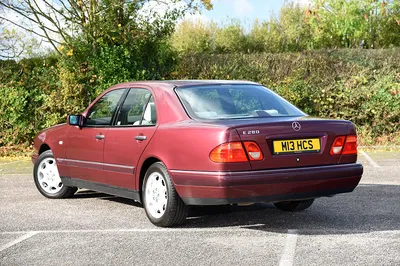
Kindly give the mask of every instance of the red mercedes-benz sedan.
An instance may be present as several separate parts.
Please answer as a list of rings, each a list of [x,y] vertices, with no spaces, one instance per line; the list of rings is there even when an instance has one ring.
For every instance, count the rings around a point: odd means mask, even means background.
[[[245,81],[156,81],[125,83],[116,85],[103,92],[81,115],[68,115],[67,124],[58,125],[40,132],[34,140],[35,152],[33,156],[35,184],[40,193],[49,198],[60,198],[71,197],[79,187],[133,199],[143,204],[149,220],[157,226],[174,226],[184,222],[190,205],[222,205],[255,202],[272,202],[279,209],[287,211],[300,211],[309,207],[315,198],[353,191],[360,181],[363,171],[362,165],[357,162],[357,138],[354,125],[350,121],[322,119],[310,117],[275,93],[259,84]]]

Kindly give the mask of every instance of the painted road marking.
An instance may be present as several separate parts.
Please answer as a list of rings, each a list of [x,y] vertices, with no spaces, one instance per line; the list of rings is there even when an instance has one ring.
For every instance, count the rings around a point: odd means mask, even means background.
[[[199,232],[254,232],[258,234],[262,232],[270,234],[280,234],[284,235],[284,232],[281,233],[272,231],[267,231],[253,230],[254,226],[252,225],[250,226],[231,227],[213,228],[129,228],[101,229],[71,229],[49,230],[25,231],[10,231],[0,232],[0,235],[16,235],[27,234],[33,232],[40,234],[49,234],[72,233],[116,233],[120,232],[123,233],[138,232],[136,233],[161,232],[173,233],[180,232],[184,233]],[[367,234],[387,234],[400,233],[400,230],[390,230],[374,231],[366,233],[365,230],[345,229],[302,229],[301,231],[297,230],[288,230],[291,232],[295,232],[296,235],[303,234],[321,234],[326,235],[330,234],[335,235],[339,233],[342,234],[347,234],[351,233],[356,234],[360,234],[364,236]],[[255,227],[264,226],[260,224],[255,226]]]
[[[31,232],[28,232],[14,240],[11,241],[1,246],[0,247],[0,252],[5,250],[6,249],[19,243],[37,234],[39,232],[33,231],[29,231]]]
[[[288,230],[288,233],[285,241],[283,253],[279,263],[279,266],[292,266],[293,264],[295,254],[296,244],[297,246],[298,231],[296,230]]]
[[[169,232],[173,233],[180,232],[222,232],[220,231],[229,232],[250,232],[251,227],[225,227],[223,228],[138,228],[116,229],[79,229],[73,230],[75,229],[67,230],[69,229],[61,230],[39,230],[34,232],[38,233],[42,233],[49,234],[56,233],[54,234],[65,233],[116,233],[120,232],[125,233],[135,232],[139,233],[160,232]],[[0,235],[4,235],[23,234],[31,232],[29,231],[11,231],[9,232],[0,232]]]
[[[372,166],[378,168],[380,167],[368,154],[363,151],[361,151],[361,153]]]

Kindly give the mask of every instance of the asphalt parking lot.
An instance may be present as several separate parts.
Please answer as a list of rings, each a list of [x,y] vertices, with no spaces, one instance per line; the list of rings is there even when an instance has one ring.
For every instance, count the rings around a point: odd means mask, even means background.
[[[400,265],[400,152],[361,152],[358,159],[364,164],[364,174],[361,183],[353,193],[318,199],[310,209],[300,213],[287,213],[275,209],[272,204],[257,204],[245,207],[217,208],[197,208],[192,210],[186,224],[180,228],[166,229],[155,227],[147,220],[144,210],[133,201],[88,191],[80,191],[73,199],[59,200],[49,200],[40,195],[33,183],[31,163],[27,160],[15,161],[0,160],[0,265]]]

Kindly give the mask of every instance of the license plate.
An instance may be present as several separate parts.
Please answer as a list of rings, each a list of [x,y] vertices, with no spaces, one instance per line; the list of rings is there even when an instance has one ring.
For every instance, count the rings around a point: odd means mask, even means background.
[[[289,140],[285,140],[273,141],[274,154],[296,153],[317,152],[321,151],[320,150],[320,142],[319,138],[313,138],[309,139],[303,139]]]

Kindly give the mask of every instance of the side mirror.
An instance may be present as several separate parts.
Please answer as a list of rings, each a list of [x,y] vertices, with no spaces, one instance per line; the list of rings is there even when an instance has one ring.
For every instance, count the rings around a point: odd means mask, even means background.
[[[68,118],[68,123],[69,125],[82,127],[84,123],[84,116],[82,115],[69,115]]]

